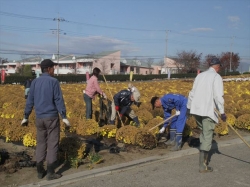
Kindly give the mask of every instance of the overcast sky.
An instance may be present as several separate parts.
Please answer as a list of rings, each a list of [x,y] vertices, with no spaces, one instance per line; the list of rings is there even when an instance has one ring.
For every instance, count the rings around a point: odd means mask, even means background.
[[[203,54],[203,57],[208,54],[220,54],[224,52],[232,51],[239,54],[242,62],[250,63],[250,0],[134,0],[0,0],[0,57],[8,58],[10,60],[20,60],[20,54],[57,54],[58,43],[57,32],[58,20],[60,20],[59,25],[60,30],[59,45],[59,50],[60,54],[73,54],[77,56],[105,51],[120,50],[122,55],[126,58],[153,58],[157,62],[165,56],[172,57],[176,56],[176,53],[184,50],[188,52],[192,50]]]

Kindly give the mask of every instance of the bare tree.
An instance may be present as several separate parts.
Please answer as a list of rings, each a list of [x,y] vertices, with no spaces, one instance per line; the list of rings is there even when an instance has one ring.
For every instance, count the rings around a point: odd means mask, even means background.
[[[23,73],[25,62],[29,61],[28,60],[27,55],[26,53],[22,53],[20,56],[21,58],[21,62],[19,67],[17,68],[17,72],[22,75],[23,75]]]
[[[183,68],[184,70],[184,65],[181,60],[180,62],[180,59],[176,58],[172,58],[173,62],[174,60],[174,65],[175,65],[177,69],[176,73],[178,73],[184,71]]]
[[[161,67],[163,67],[165,64],[163,59],[161,59],[157,64]]]
[[[207,67],[209,67],[209,63],[210,63],[212,58],[215,57],[219,58],[221,62],[222,65],[221,70],[222,71],[229,71],[230,69],[230,57],[231,59],[231,68],[234,72],[238,68],[240,61],[239,63],[240,59],[240,58],[237,52],[236,54],[232,53],[231,55],[231,52],[223,52],[219,55],[216,55],[210,54],[205,57],[205,65],[206,63]]]
[[[131,65],[135,66],[139,65],[136,63],[138,62],[138,58],[136,57],[135,56],[132,60],[132,61]]]
[[[183,72],[188,73],[192,73],[196,72],[199,67],[202,54],[203,53],[197,54],[197,52],[191,50],[191,51],[188,52],[186,51],[177,52],[177,59],[176,61],[180,64],[184,65],[184,67],[182,69]]]
[[[226,70],[230,70],[230,63],[231,65],[231,70],[235,72],[238,67],[240,62],[240,58],[238,54],[239,53],[232,53],[231,55],[231,52],[222,52],[220,56],[220,60],[222,64],[221,70],[223,71]]]
[[[0,64],[8,63],[8,58],[4,58],[0,57]]]
[[[153,62],[153,58],[148,58],[147,60],[146,58],[146,63],[149,69],[150,74],[152,74],[152,70],[151,69]]]

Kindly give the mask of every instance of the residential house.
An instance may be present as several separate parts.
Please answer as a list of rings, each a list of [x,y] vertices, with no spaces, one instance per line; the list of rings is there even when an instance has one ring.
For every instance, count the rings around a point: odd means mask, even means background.
[[[93,55],[89,55],[77,57],[73,55],[60,55],[58,59],[58,61],[55,55],[51,56],[53,57],[50,59],[59,64],[55,67],[55,75],[62,74],[86,74],[86,72],[92,73],[93,68],[97,67],[101,69],[101,71],[105,73],[106,74],[116,74],[120,72],[120,51],[112,51],[108,52],[104,52],[99,54]],[[5,69],[7,74],[12,74],[17,73],[19,67],[22,66],[27,65],[31,65],[32,70],[36,72],[37,73],[41,73],[41,69],[40,64],[43,59],[35,57],[24,59],[23,59],[19,61],[15,61],[2,64],[0,64],[0,68],[4,68]]]
[[[180,63],[176,62],[177,61],[169,58],[164,58],[164,64],[161,65],[163,66],[157,65],[152,66],[154,70],[153,69],[153,74],[168,74],[170,72],[172,74],[174,74],[179,73],[182,68],[184,68],[184,65]]]
[[[135,59],[122,59],[121,63],[120,67],[121,65],[121,72],[119,73],[125,74],[129,74],[131,70],[135,74],[143,74],[141,75],[151,74],[153,72],[153,68],[152,67],[148,67],[145,63],[140,61],[141,60]]]
[[[152,65],[149,68],[148,64],[137,59],[127,59],[121,58],[121,51],[108,51],[97,54],[89,55],[82,56],[66,55],[60,55],[58,59],[54,54],[51,59],[60,65],[55,66],[55,75],[64,74],[86,74],[87,72],[92,73],[93,68],[97,67],[105,74],[129,74],[132,70],[134,74],[140,74],[144,75],[151,74],[167,74],[170,70],[171,74],[176,73],[184,66],[169,58],[165,58],[165,62],[162,66]],[[19,61],[15,61],[2,64],[0,64],[0,68],[6,69],[6,74],[12,74],[17,72],[19,67],[26,65],[31,65],[32,70],[37,74],[41,74],[41,69],[40,64],[43,59],[39,57],[33,57],[31,58],[23,59]]]

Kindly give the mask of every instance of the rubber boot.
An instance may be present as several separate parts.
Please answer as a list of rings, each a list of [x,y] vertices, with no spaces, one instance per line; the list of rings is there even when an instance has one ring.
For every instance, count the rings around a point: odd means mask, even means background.
[[[170,149],[172,151],[179,151],[181,149],[182,141],[182,133],[176,133],[175,142],[175,146]]]
[[[170,129],[170,138],[167,142],[163,142],[167,145],[170,146],[175,146],[176,141],[175,143],[176,131],[176,129]]]
[[[115,121],[114,120],[110,120],[109,123],[109,124],[114,125],[115,123]]]
[[[37,170],[38,176],[37,174],[38,179],[41,179],[45,176],[46,172],[43,166],[43,162],[42,161],[36,164]]]
[[[213,168],[208,166],[207,163],[208,156],[208,152],[206,151],[201,150],[200,152],[199,163],[199,172],[202,173],[212,172],[213,170]]]
[[[51,164],[48,164],[47,167],[47,180],[52,180],[57,179],[63,176],[59,174],[56,174],[55,172],[56,162],[55,162]]]
[[[133,118],[133,120],[136,124],[136,127],[139,127],[140,125],[140,121],[139,123],[138,117],[134,117],[136,118]]]

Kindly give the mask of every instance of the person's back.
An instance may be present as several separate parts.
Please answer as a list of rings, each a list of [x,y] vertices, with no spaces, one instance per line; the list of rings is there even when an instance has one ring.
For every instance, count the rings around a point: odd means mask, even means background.
[[[196,78],[194,82],[193,87],[189,94],[187,108],[190,109],[190,114],[194,114],[193,115],[196,121],[197,125],[201,130],[200,137],[199,136],[200,141],[199,170],[200,173],[212,172],[213,168],[208,165],[208,158],[209,152],[212,146],[212,141],[215,127],[218,122],[218,115],[215,111],[215,109],[219,110],[221,115],[221,119],[225,122],[226,120],[226,116],[224,112],[224,101],[223,94],[224,96],[223,85],[223,81],[221,77],[218,73],[221,67],[221,61],[216,57],[212,57],[209,62],[210,68],[206,72],[199,74]]]
[[[114,95],[114,99],[115,105],[123,107],[124,106],[131,106],[133,104],[133,100],[132,102],[131,99],[132,92],[127,90],[121,90],[121,91]]]
[[[130,89],[126,90],[122,90],[116,94],[114,95],[112,103],[112,111],[110,120],[110,124],[114,124],[115,116],[116,118],[116,110],[120,116],[121,118],[124,114],[130,117],[136,124],[137,127],[141,126],[138,118],[130,107],[133,103],[138,103],[140,98],[140,93],[139,91],[135,86],[132,93]]]
[[[88,81],[85,91],[85,92],[88,96],[92,98],[92,97],[96,96],[94,95],[99,91],[100,93],[100,88],[98,84],[98,80],[96,76],[94,75],[92,75]]]
[[[163,105],[164,108],[169,108],[167,109],[171,110],[177,107],[178,110],[179,108],[182,104],[184,101],[186,104],[187,99],[186,97],[180,94],[174,94],[170,93],[165,95],[161,98],[161,101]]]
[[[93,70],[93,72],[91,78],[87,80],[87,86],[85,90],[83,91],[84,95],[83,95],[85,103],[86,103],[86,119],[92,119],[92,111],[93,113],[92,106],[92,100],[95,96],[95,95],[99,93],[99,94],[103,96],[103,98],[106,98],[106,96],[104,92],[101,89],[98,82],[98,77],[101,72],[102,71],[98,68],[96,66]]]
[[[214,100],[215,99],[220,95],[223,96],[223,82],[221,77],[214,69],[210,67],[207,71],[204,72],[199,74],[195,79],[192,92],[192,102],[190,108],[190,113],[202,116],[208,116],[215,120],[216,122],[216,118],[214,116],[214,108],[216,108]]]
[[[30,95],[28,98],[28,103],[34,101],[34,105],[37,118],[54,117],[58,116],[58,111],[56,107],[56,103],[61,104],[59,103],[64,103],[63,98],[61,97],[57,97],[56,93],[59,93],[60,91],[58,86],[57,79],[53,78],[53,77],[46,73],[43,73],[41,76],[33,81],[32,86],[30,90]],[[56,90],[53,89],[57,88],[56,89]]]

